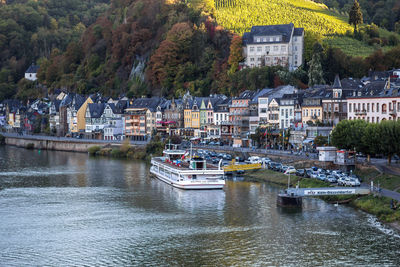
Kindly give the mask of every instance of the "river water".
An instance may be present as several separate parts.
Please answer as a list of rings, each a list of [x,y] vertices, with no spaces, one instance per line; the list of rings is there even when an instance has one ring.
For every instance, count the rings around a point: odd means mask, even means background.
[[[224,191],[184,191],[173,188],[149,175],[149,166],[143,162],[90,158],[85,154],[31,150],[9,147],[0,147],[0,216],[0,266],[211,266],[337,266],[372,265],[400,266],[400,236],[377,222],[373,216],[343,205],[337,207],[317,199],[305,199],[302,210],[293,211],[277,208],[276,203],[278,188],[265,184],[228,181]]]

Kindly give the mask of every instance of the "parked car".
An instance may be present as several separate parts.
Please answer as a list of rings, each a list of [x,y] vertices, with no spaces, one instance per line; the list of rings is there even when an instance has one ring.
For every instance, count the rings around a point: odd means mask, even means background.
[[[318,168],[314,166],[310,168],[313,170],[311,171],[318,171]]]
[[[283,166],[281,163],[275,163],[274,166],[273,170],[277,171],[281,171],[281,170]]]
[[[319,174],[326,174],[326,170],[324,169],[319,168],[318,170],[317,170]]]
[[[296,174],[296,169],[292,166],[288,166],[285,172],[283,173],[288,174]]]
[[[256,156],[252,156],[250,157],[249,157],[247,161],[248,161],[248,163],[252,164],[257,163],[261,163],[261,161],[260,157]]]
[[[316,171],[312,171],[311,174],[312,175],[309,177],[314,178],[316,179],[318,175],[318,172]]]
[[[335,176],[337,178],[339,178],[341,176],[342,172],[343,171],[337,170],[333,170],[331,174]]]
[[[347,185],[346,184],[346,180],[347,176],[340,176],[337,181],[338,185],[343,186]]]
[[[351,186],[355,187],[356,186],[360,186],[361,183],[357,180],[359,179],[352,178],[347,179],[349,180],[346,179],[346,184],[347,186]]]
[[[285,165],[283,165],[280,170],[280,171],[284,173],[285,171],[286,173],[286,169],[287,170],[289,166]]]
[[[305,169],[305,172],[304,177],[309,178],[313,178],[311,177],[312,173],[312,170],[310,169]]]
[[[331,183],[336,183],[337,181],[336,177],[332,175],[328,175],[326,178],[326,182],[327,181]]]
[[[296,173],[296,177],[297,176],[305,177],[306,172],[305,169],[297,169],[295,175]]]
[[[325,174],[318,174],[317,176],[317,180],[318,179],[322,181],[325,181],[327,177]]]
[[[362,182],[362,179],[358,176],[354,174],[353,174],[348,177],[356,179],[360,182]]]
[[[261,158],[261,163],[263,164],[267,164],[272,161],[268,158],[266,157],[262,157],[264,158]]]
[[[216,144],[212,141],[208,143],[208,145],[213,146]]]
[[[232,160],[232,156],[230,154],[226,154],[225,158],[227,159],[225,160]]]
[[[212,163],[214,164],[218,164],[220,160],[219,158],[215,157],[212,158]]]

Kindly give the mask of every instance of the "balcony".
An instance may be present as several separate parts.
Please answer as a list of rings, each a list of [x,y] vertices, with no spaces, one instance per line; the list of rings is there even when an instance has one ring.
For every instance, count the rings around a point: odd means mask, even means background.
[[[230,105],[229,106],[229,107],[233,107],[233,108],[237,107],[241,107],[246,108],[248,107],[248,104],[244,103],[244,104],[235,103]]]
[[[355,110],[355,115],[357,115],[362,116],[367,114],[366,110]]]

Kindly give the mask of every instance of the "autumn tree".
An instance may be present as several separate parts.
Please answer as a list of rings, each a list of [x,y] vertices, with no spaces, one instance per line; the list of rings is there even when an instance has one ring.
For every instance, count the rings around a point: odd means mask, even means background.
[[[235,35],[233,37],[231,41],[230,50],[230,54],[228,60],[229,66],[230,64],[229,74],[232,74],[238,70],[240,61],[243,61],[244,57],[242,51],[243,51],[242,38],[241,36]]]
[[[363,15],[359,4],[357,0],[354,0],[354,3],[349,12],[349,24],[354,25],[354,34],[355,32],[356,34],[358,25],[363,23]]]

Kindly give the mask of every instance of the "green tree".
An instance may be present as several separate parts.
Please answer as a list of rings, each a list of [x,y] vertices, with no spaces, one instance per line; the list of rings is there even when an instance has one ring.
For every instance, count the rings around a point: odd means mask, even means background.
[[[326,136],[318,135],[314,140],[314,144],[318,147],[324,146],[328,144],[328,138]]]
[[[365,151],[364,145],[362,141],[362,138],[364,134],[367,124],[364,120],[344,120],[339,122],[334,129],[331,134],[332,138],[332,144],[339,148],[360,151]]]
[[[383,121],[379,124],[380,142],[379,142],[382,152],[387,158],[388,165],[392,164],[391,163],[392,158],[395,154],[399,152],[399,148],[400,146],[399,142],[400,134],[400,130],[399,123],[391,120],[387,120]]]
[[[308,73],[309,81],[309,85],[312,86],[318,84],[325,84],[325,81],[323,77],[323,71],[321,63],[321,60],[323,49],[321,44],[317,42],[317,43],[314,44],[313,50],[313,54]]]
[[[376,154],[381,153],[381,148],[380,146],[381,138],[379,130],[379,125],[374,123],[371,123],[366,126],[364,134],[361,139],[363,146],[364,150],[362,152],[367,155],[367,161],[370,162],[370,156]]]
[[[359,4],[357,0],[354,0],[354,3],[349,12],[349,24],[354,25],[354,33],[358,32],[357,31],[357,27],[358,25],[363,23],[363,15]]]

